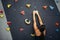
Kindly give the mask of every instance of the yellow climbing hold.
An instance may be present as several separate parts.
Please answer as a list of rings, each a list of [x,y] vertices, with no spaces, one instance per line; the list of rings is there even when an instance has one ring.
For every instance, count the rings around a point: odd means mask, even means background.
[[[8,27],[5,29],[8,31],[10,31],[10,28]]]
[[[2,14],[0,14],[0,18],[3,18],[5,16]]]
[[[7,4],[7,8],[10,8],[11,6],[11,4]]]
[[[29,8],[31,7],[31,4],[26,4],[26,7]]]
[[[36,35],[35,34],[31,34],[32,37]]]

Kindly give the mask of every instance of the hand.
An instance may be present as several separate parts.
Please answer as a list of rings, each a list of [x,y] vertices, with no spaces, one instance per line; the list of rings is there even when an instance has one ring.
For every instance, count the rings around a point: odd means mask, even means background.
[[[35,32],[36,36],[41,36],[41,31],[39,30],[37,25],[36,22],[35,13],[37,15],[39,20],[40,26],[43,25],[42,19],[41,18],[37,10],[34,10],[33,13],[33,25]],[[43,32],[44,36],[46,34],[46,30],[44,30]]]
[[[38,28],[36,22],[36,20],[35,15],[37,11],[34,10],[33,13],[33,25],[36,36],[40,36],[41,34],[41,33]]]

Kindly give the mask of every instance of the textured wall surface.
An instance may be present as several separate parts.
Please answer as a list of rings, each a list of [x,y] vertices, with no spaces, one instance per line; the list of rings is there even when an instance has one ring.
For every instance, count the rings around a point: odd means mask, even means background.
[[[55,0],[55,2],[57,6],[57,7],[59,10],[60,13],[60,0]]]
[[[35,37],[31,36],[32,33],[34,33],[33,26],[32,24],[33,24],[33,20],[32,20],[32,12],[33,12],[33,10],[38,10],[39,11],[39,13],[40,14],[45,25],[46,25],[47,33],[45,38],[46,38],[46,40],[60,40],[60,13],[59,13],[59,10],[58,10],[59,8],[57,9],[58,6],[56,6],[56,4],[54,0],[19,0],[16,2],[14,0],[10,0],[8,1],[8,0],[2,0],[2,4],[3,4],[4,10],[7,18],[7,21],[11,21],[12,24],[9,26],[11,29],[12,38],[13,38],[13,40],[35,40]],[[31,20],[31,24],[30,25],[25,24],[24,20],[27,18],[27,19]],[[26,6],[27,3],[30,3],[31,4],[31,7],[30,8],[28,8]],[[21,15],[21,13],[20,13],[23,10],[25,11],[25,15],[23,16],[23,15]],[[10,8],[7,8],[7,4],[10,4],[13,5]],[[45,5],[48,6],[46,10],[41,7]],[[23,31],[20,31],[20,28],[23,28]],[[37,24],[38,24],[38,21],[37,21]],[[56,26],[58,24],[58,26]],[[56,23],[58,23],[56,24]],[[40,26],[38,25],[40,27]]]
[[[4,17],[2,18],[0,18],[0,40],[12,40],[12,37],[10,31],[9,32],[5,30],[8,26],[6,22],[7,22],[4,10],[2,4],[1,0],[0,1],[0,10],[3,10],[3,13]]]

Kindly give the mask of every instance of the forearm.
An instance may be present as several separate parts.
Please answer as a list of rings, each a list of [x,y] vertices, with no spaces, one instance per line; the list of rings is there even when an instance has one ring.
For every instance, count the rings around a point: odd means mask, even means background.
[[[43,25],[43,22],[41,17],[38,12],[37,16],[38,14],[38,17],[40,25]]]
[[[38,12],[38,10],[36,10],[35,13],[37,14],[39,21],[40,25],[43,25],[43,22],[41,17]]]
[[[36,36],[40,36],[41,34],[41,33],[37,26],[36,27],[34,22],[34,27],[33,25]]]
[[[35,13],[37,12],[33,11],[33,25],[36,36],[40,36],[41,34],[41,33],[38,28],[36,22]]]
[[[37,27],[35,15],[35,11],[33,11],[33,25],[35,32],[38,28]]]

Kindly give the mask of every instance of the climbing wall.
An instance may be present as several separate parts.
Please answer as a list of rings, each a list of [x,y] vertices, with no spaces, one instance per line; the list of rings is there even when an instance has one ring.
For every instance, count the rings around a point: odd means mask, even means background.
[[[12,40],[11,32],[9,31],[10,29],[8,25],[7,26],[7,22],[4,9],[2,4],[1,0],[0,1],[0,40]]]
[[[7,20],[7,24],[9,25],[11,33],[13,40],[35,40],[35,36],[33,28],[33,24],[32,13],[34,10],[38,10],[39,14],[40,14],[43,21],[46,26],[47,33],[46,34],[45,40],[60,40],[59,36],[60,38],[60,14],[58,9],[59,9],[57,5],[56,6],[56,1],[52,0],[2,0],[2,2],[5,12]],[[6,29],[9,30],[9,28]],[[37,22],[37,24],[38,24],[38,23]]]

